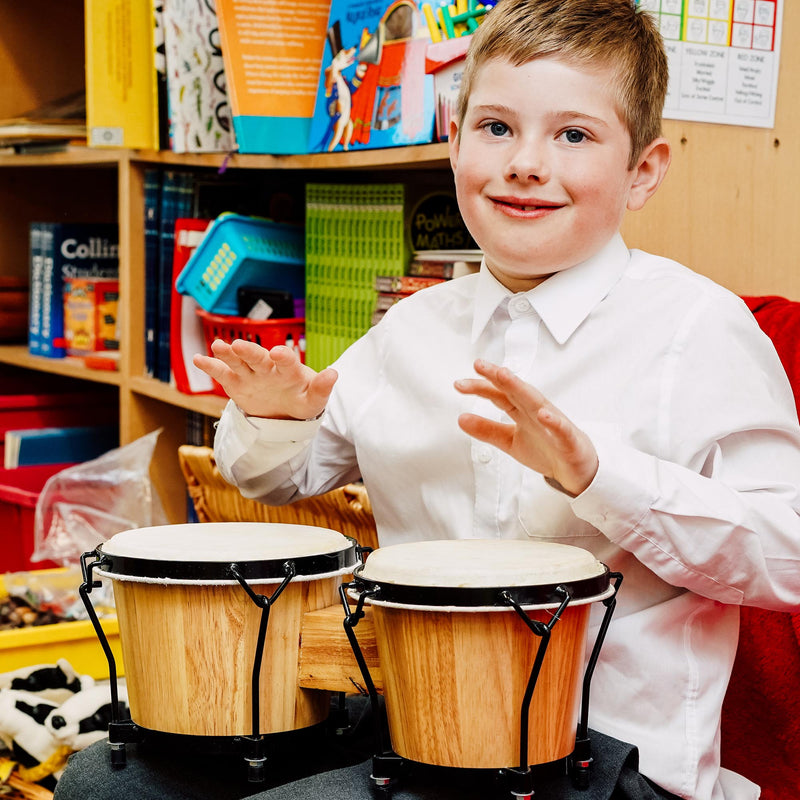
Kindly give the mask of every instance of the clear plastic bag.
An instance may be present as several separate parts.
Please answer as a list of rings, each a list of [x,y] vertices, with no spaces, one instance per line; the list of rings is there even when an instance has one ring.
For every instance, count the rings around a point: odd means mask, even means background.
[[[62,470],[48,480],[38,497],[34,520],[34,552],[31,560],[49,560],[65,566],[78,564],[82,553],[92,550],[118,532],[146,526],[166,524],[167,520],[161,501],[150,480],[149,469],[157,439],[162,429],[158,429],[126,445],[109,451],[98,458]]]

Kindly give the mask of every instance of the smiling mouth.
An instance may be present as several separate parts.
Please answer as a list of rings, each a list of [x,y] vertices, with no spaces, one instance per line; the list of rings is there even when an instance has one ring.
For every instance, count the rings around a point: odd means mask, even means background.
[[[545,212],[554,211],[562,206],[556,203],[536,202],[531,203],[517,202],[500,198],[493,198],[493,202],[502,209],[506,209],[523,213]]]

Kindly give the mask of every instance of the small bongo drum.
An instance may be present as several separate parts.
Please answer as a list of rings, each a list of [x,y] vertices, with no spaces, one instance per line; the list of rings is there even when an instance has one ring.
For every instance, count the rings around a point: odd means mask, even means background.
[[[359,561],[356,542],[332,530],[310,526],[269,523],[207,523],[140,528],[119,533],[82,559],[85,581],[81,591],[88,610],[92,571],[112,580],[132,722],[142,730],[196,737],[241,737],[297,730],[323,722],[329,712],[329,693],[299,688],[297,674],[301,621],[306,612],[335,604],[342,579]]]
[[[454,540],[411,543],[376,549],[340,594],[371,604],[392,748],[402,758],[433,765],[469,768],[526,768],[564,758],[574,751],[586,661],[590,605],[599,601],[608,602],[617,592],[612,573],[588,551],[567,545],[520,540]]]

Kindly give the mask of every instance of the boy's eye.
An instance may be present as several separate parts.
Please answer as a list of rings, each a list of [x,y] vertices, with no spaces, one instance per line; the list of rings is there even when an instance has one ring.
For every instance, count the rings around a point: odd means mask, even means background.
[[[486,126],[490,133],[494,136],[504,136],[508,131],[508,126],[501,122],[494,121],[490,123]]]
[[[586,139],[586,135],[583,131],[576,129],[569,129],[563,133],[563,136],[566,141],[571,144],[578,144],[582,142]]]

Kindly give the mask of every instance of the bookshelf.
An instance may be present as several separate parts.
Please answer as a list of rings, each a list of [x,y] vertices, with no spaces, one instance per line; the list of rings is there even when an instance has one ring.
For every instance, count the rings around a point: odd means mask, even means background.
[[[362,152],[281,156],[231,155],[181,155],[160,151],[102,150],[77,147],[47,155],[0,155],[0,275],[27,276],[27,224],[37,218],[118,221],[120,229],[120,286],[122,302],[122,346],[119,372],[92,371],[75,361],[54,361],[29,355],[24,345],[0,345],[0,381],[4,364],[116,387],[119,394],[121,442],[125,444],[156,428],[164,429],[153,461],[153,479],[173,522],[185,519],[185,492],[175,450],[183,442],[187,411],[219,416],[225,400],[217,396],[185,396],[164,383],[145,377],[143,174],[148,165],[173,166],[201,171],[229,170],[288,181],[325,180],[413,180],[414,173],[449,173],[447,144],[433,144]],[[673,163],[666,181],[647,209],[627,219],[623,232],[628,244],[679,259],[740,294],[778,294],[800,301],[800,271],[795,266],[800,247],[800,195],[793,189],[800,181],[800,152],[793,144],[794,132],[800,128],[800,106],[792,100],[800,79],[800,50],[788,46],[800,31],[800,4],[785,3],[784,40],[776,125],[772,130],[666,121],[665,132],[673,144]],[[83,0],[29,0],[0,8],[0,117],[9,117],[83,87]]]
[[[185,395],[165,383],[145,376],[144,327],[144,254],[143,179],[145,168],[156,165],[215,171],[224,165],[228,172],[265,173],[278,171],[285,180],[305,180],[310,175],[330,174],[333,180],[355,172],[359,179],[396,179],[398,172],[407,170],[448,171],[447,145],[436,144],[387,150],[296,156],[269,156],[208,154],[182,155],[161,151],[100,150],[77,147],[55,154],[0,156],[0,238],[6,251],[0,263],[0,274],[27,275],[27,223],[36,218],[117,220],[120,227],[120,294],[123,299],[120,364],[118,373],[87,369],[80,360],[50,359],[30,355],[25,345],[0,345],[0,363],[119,387],[121,443],[127,443],[158,427],[162,429],[152,467],[152,476],[172,522],[182,521],[185,516],[184,482],[177,460],[177,447],[184,442],[186,412],[191,411],[218,418],[226,401],[215,395]],[[82,187],[76,198],[75,186]]]

